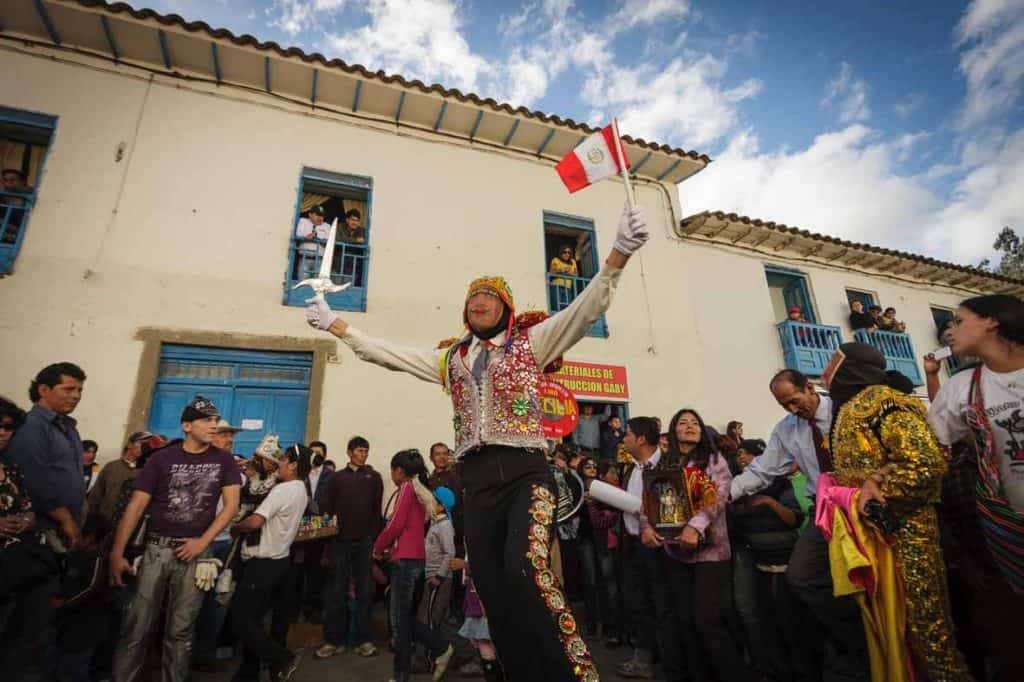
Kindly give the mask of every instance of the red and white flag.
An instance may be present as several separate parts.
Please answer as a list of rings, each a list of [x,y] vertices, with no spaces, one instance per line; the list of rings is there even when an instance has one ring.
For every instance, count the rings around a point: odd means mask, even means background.
[[[601,180],[621,173],[623,163],[627,170],[631,165],[620,142],[618,159],[615,153],[615,135],[611,124],[585,139],[556,165],[556,170],[571,194]]]

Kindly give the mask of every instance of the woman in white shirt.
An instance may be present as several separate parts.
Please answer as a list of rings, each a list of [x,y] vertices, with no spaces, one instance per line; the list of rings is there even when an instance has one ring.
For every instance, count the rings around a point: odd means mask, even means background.
[[[1024,594],[1024,301],[1009,295],[989,295],[964,300],[957,310],[955,325],[948,336],[954,355],[979,357],[982,364],[952,376],[936,395],[929,412],[929,421],[942,443],[950,446],[972,433],[978,448],[978,511],[985,538],[1001,574],[1017,594]]]

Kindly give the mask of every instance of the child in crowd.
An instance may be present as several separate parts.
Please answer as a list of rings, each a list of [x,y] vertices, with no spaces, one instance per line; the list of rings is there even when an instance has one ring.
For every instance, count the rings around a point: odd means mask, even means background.
[[[455,556],[454,528],[451,518],[451,511],[455,501],[455,495],[448,487],[440,486],[434,492],[434,504],[430,521],[430,526],[425,539],[425,588],[420,602],[417,616],[420,622],[433,630],[438,630],[445,621],[448,615],[452,589],[452,582],[450,562]]]
[[[496,650],[490,638],[487,619],[480,599],[469,575],[469,567],[465,561],[457,559],[452,564],[453,568],[465,570],[467,576],[465,597],[463,607],[465,618],[464,622],[458,634],[462,637],[470,641],[477,650],[481,659],[482,668],[486,682],[498,682],[504,678],[497,657]],[[468,666],[464,666],[461,672],[466,675]]]

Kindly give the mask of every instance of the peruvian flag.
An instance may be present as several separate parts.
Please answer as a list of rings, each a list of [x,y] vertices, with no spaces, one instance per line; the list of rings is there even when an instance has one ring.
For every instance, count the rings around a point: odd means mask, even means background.
[[[585,139],[556,165],[556,170],[571,194],[601,180],[621,173],[623,163],[627,169],[631,166],[620,140],[618,159],[615,154],[616,136],[611,124]]]

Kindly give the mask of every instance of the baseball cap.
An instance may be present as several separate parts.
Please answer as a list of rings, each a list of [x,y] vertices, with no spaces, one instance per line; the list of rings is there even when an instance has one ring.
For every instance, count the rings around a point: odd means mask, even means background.
[[[219,417],[220,413],[218,409],[211,400],[197,394],[185,407],[182,413],[180,422],[190,422],[211,417]]]

